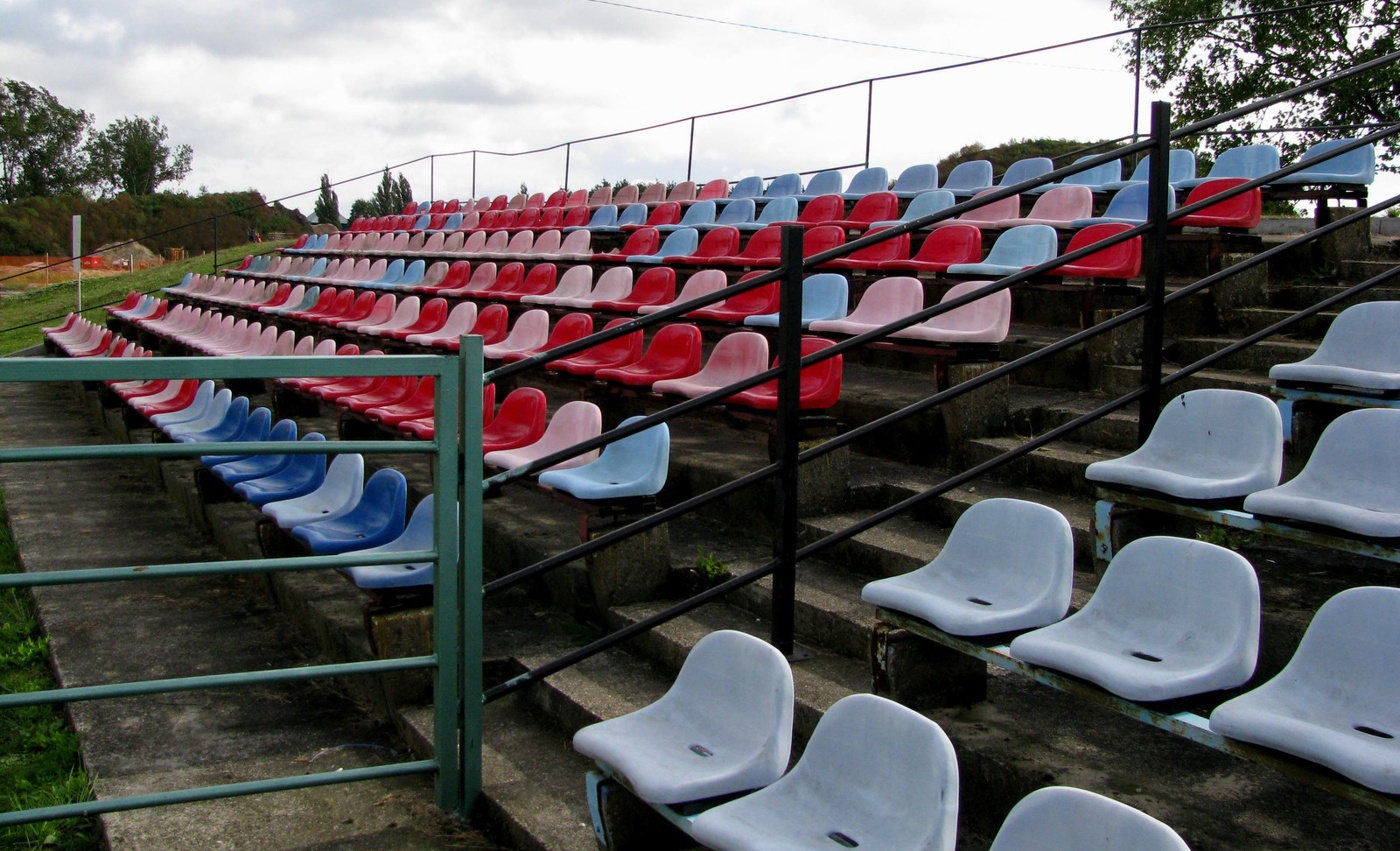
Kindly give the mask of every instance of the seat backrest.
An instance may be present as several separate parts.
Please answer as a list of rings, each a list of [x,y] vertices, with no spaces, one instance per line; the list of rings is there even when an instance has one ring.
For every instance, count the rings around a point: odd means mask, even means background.
[[[615,225],[619,227],[631,225],[645,225],[649,212],[648,208],[645,204],[635,203],[622,208],[622,212],[618,216]]]
[[[491,421],[492,432],[519,430],[528,438],[527,442],[533,442],[544,432],[547,418],[547,399],[543,391],[533,387],[518,387],[506,395]]]
[[[646,186],[641,192],[637,199],[639,203],[650,205],[654,205],[662,203],[665,199],[666,188],[664,183],[656,182]]]
[[[688,202],[696,199],[697,191],[696,184],[690,180],[677,182],[668,193],[666,198],[667,202]]]
[[[1058,247],[1058,237],[1054,228],[1047,225],[1021,225],[1009,229],[1002,234],[993,245],[985,262],[991,264],[1013,266],[1033,266],[1055,257]]]
[[[622,247],[618,252],[622,257],[636,255],[651,254],[655,252],[660,242],[659,232],[653,227],[644,227],[631,233]]]
[[[973,160],[957,164],[949,173],[943,183],[943,188],[949,190],[975,192],[991,187],[993,183],[993,164],[988,160]]]
[[[1239,177],[1252,179],[1266,176],[1280,167],[1280,157],[1278,149],[1273,144],[1261,143],[1229,148],[1219,154],[1210,169],[1208,177]]]
[[[1122,180],[1122,160],[1106,161],[1094,167],[1063,178],[1060,182],[1064,184],[1085,185],[1094,188],[1105,184]],[[1103,155],[1101,154],[1090,154],[1075,158],[1074,165]]]
[[[923,308],[924,291],[922,281],[912,277],[889,277],[876,280],[867,287],[855,308],[847,318],[851,321],[864,324],[883,325],[912,314]]]
[[[1003,342],[1009,333],[1012,304],[1012,296],[1010,288],[1004,288],[967,304],[929,319],[923,326],[956,331],[962,334],[977,334],[976,340],[964,339],[965,342],[995,343]],[[954,285],[940,299],[941,304],[976,291],[992,281],[966,281]]]
[[[922,163],[906,167],[898,176],[892,190],[898,193],[923,192],[934,190],[938,188],[938,170],[936,164],[930,163]]]
[[[763,196],[764,182],[762,177],[758,175],[751,175],[738,180],[729,191],[728,195],[729,199],[750,199]]]
[[[655,372],[689,375],[699,371],[702,357],[702,336],[698,326],[686,324],[670,324],[657,331],[648,345],[642,359],[636,363],[639,369]]]
[[[1400,327],[1400,301],[1374,301],[1352,305],[1341,311],[1328,328],[1316,352],[1307,360],[1327,364],[1381,372],[1400,372],[1400,349],[1394,330]]]
[[[1147,220],[1149,213],[1150,187],[1145,183],[1135,183],[1127,186],[1114,194],[1104,212],[1102,218],[1111,218],[1124,219],[1142,222]],[[1171,212],[1175,207],[1175,193],[1168,189],[1167,211]]]
[[[909,221],[939,212],[948,208],[957,203],[956,199],[952,192],[944,189],[933,189],[921,192],[912,199],[904,214],[899,218],[903,221]]]
[[[714,221],[719,225],[729,225],[750,223],[754,221],[756,214],[756,207],[753,198],[731,198]]]
[[[767,339],[760,333],[748,331],[728,333],[715,344],[699,375],[708,383],[729,383],[740,378],[756,374],[768,368],[769,357]]]
[[[868,223],[881,220],[891,219],[898,215],[898,198],[892,192],[885,190],[873,190],[859,198],[845,219],[849,221]]]
[[[1081,851],[1092,848],[1144,851],[1189,851],[1189,847],[1169,826],[1139,810],[1101,795],[1072,787],[1050,786],[1036,790],[1025,797],[1008,814],[989,851]]]
[[[1072,261],[1074,265],[1093,268],[1096,273],[1104,277],[1133,278],[1140,273],[1142,262],[1142,240],[1140,235]],[[1066,247],[1065,254],[1088,246],[1133,227],[1125,223],[1101,223],[1080,229],[1074,233]]]
[[[702,202],[708,200],[723,199],[728,197],[730,189],[728,180],[724,178],[717,178],[707,182],[700,188],[695,197],[697,201]]]
[[[888,171],[883,167],[868,167],[857,172],[852,178],[846,189],[846,195],[866,195],[873,192],[885,191],[889,189]]]
[[[559,278],[553,292],[548,295],[553,298],[577,298],[586,296],[591,290],[593,285],[593,270],[591,266],[585,265],[577,265],[569,268]]]
[[[1301,694],[1314,694],[1320,703],[1345,702],[1353,704],[1359,716],[1372,707],[1386,707],[1387,713],[1400,702],[1400,680],[1393,676],[1394,667],[1400,655],[1400,588],[1361,586],[1347,589],[1327,600],[1316,612],[1294,654],[1281,672],[1265,688],[1283,687]]]
[[[844,181],[840,170],[827,170],[814,175],[808,183],[805,194],[813,196],[818,196],[828,194],[838,194],[842,192]]]
[[[976,222],[994,222],[1016,217],[1020,215],[1020,195],[1013,195],[1006,198],[992,201],[960,214],[954,221],[971,223]],[[996,190],[986,189],[975,194],[971,200],[975,201]]]
[[[637,184],[628,184],[628,185],[615,188],[613,194],[613,201],[619,208],[623,208],[627,205],[638,203],[640,199],[640,186]]]
[[[1208,206],[1178,219],[1176,224],[1210,224],[1229,227],[1253,228],[1259,225],[1262,217],[1262,192],[1259,186],[1255,188]],[[1183,205],[1188,205],[1202,201],[1247,182],[1246,178],[1212,178],[1192,188]]]
[[[693,228],[685,227],[669,233],[664,241],[654,254],[663,257],[682,256],[695,253],[699,240],[699,232]]]
[[[802,193],[803,187],[801,176],[796,173],[784,173],[773,178],[764,193],[765,198],[774,199],[787,196],[794,196]]]
[[[1071,221],[1092,216],[1093,212],[1093,192],[1086,186],[1075,184],[1057,185],[1047,190],[1036,199],[1026,218],[1060,221]]]
[[[807,277],[803,282],[802,299],[802,319],[804,323],[819,319],[838,318],[846,314],[849,294],[849,286],[846,276],[835,273],[821,273]]]
[[[613,205],[614,195],[612,185],[602,185],[594,189],[587,199],[587,206],[590,208],[596,208],[608,205]]]
[[[682,226],[693,226],[699,224],[711,224],[715,222],[717,208],[714,200],[702,200],[689,205],[685,210],[684,214],[679,223]]]
[[[838,194],[825,194],[814,197],[807,201],[796,221],[806,224],[814,224],[842,219],[844,214],[844,199]]]
[[[1048,613],[1046,623],[1062,618],[1069,609],[1073,587],[1074,553],[1073,533],[1065,516],[1055,509],[1036,502],[1006,498],[988,498],[970,506],[957,520],[938,556],[930,563],[930,567],[957,580],[956,586],[985,589],[985,597],[997,599],[1009,592],[1018,598],[1043,597],[1044,603],[1038,607]]]
[[[1015,161],[1009,165],[996,185],[1003,187],[1010,186],[1045,175],[1054,169],[1053,161],[1046,157],[1031,157]]]
[[[1242,494],[1277,486],[1282,472],[1282,421],[1276,405],[1268,397],[1245,391],[1215,388],[1205,388],[1185,392],[1166,404],[1147,439],[1138,451],[1144,462],[1183,474],[1214,478],[1233,473],[1246,477],[1240,488]]]
[[[565,236],[557,250],[557,254],[563,256],[583,255],[590,253],[592,234],[587,228],[570,232]]]
[[[778,222],[795,220],[798,214],[798,199],[793,195],[787,195],[774,198],[765,204],[755,220],[757,224],[767,225]]]
[[[610,204],[604,204],[595,209],[588,223],[587,227],[611,227],[617,225],[618,215],[618,209],[616,205]]]
[[[670,441],[669,428],[665,423],[661,423],[605,446],[600,456],[591,469],[596,478],[622,483],[632,483],[628,496],[654,496],[664,487],[668,474]],[[644,418],[637,416],[622,420],[621,426],[629,425]]]
[[[1375,144],[1362,146],[1356,149],[1322,160],[1331,150],[1354,140],[1346,139],[1320,141],[1309,147],[1299,160],[1311,164],[1291,177],[1296,180],[1303,174],[1316,173],[1347,176],[1349,182],[1364,184],[1373,183],[1375,176]]]
[[[1348,493],[1348,500],[1362,506],[1384,511],[1393,510],[1395,495],[1400,489],[1394,474],[1400,457],[1400,409],[1371,408],[1348,411],[1329,424],[1323,431],[1303,470],[1291,482],[1315,491]]]

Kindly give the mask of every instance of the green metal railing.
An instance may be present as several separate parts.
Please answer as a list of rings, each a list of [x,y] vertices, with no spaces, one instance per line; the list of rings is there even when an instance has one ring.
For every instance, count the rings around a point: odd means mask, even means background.
[[[100,814],[165,805],[416,774],[435,774],[437,805],[462,814],[468,813],[481,789],[482,636],[481,627],[481,481],[482,363],[480,338],[464,338],[456,356],[412,355],[389,358],[304,357],[236,358],[97,358],[79,359],[16,358],[0,360],[0,382],[29,382],[176,379],[251,379],[302,376],[432,376],[435,381],[435,438],[430,441],[290,441],[133,445],[76,445],[0,450],[0,463],[195,457],[212,454],[409,454],[433,456],[434,528],[433,549],[396,553],[395,561],[435,561],[433,649],[431,655],[86,686],[0,695],[0,712],[17,707],[212,689],[235,689],[261,684],[424,670],[435,671],[435,737],[433,758],[351,770],[292,776],[0,813],[0,827],[39,821]],[[351,552],[346,555],[157,565],[135,565],[67,571],[46,571],[0,576],[0,588],[132,581],[187,576],[328,569],[375,562]]]

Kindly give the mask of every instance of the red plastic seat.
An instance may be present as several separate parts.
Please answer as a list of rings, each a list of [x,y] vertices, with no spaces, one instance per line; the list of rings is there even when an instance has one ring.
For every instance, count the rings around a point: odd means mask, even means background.
[[[362,413],[372,408],[396,405],[406,400],[414,391],[420,380],[413,376],[385,376],[377,379],[377,383],[364,391],[330,398],[338,406],[356,412]]]
[[[747,316],[778,313],[780,306],[780,290],[779,283],[774,281],[731,297],[722,302],[692,311],[684,315],[688,318],[730,323],[742,323]],[[764,273],[755,271],[748,273],[741,278],[740,283]]]
[[[595,262],[611,262],[620,263],[625,262],[628,256],[654,254],[660,246],[660,234],[654,227],[647,227],[631,233],[627,239],[621,250],[615,252],[597,253],[592,254],[591,259]]]
[[[444,296],[457,297],[471,297],[492,287],[497,275],[497,264],[492,261],[479,263],[471,271],[470,279],[461,285],[450,289],[439,289],[436,294]]]
[[[843,360],[840,354],[826,360],[803,368],[800,372],[799,409],[804,410],[825,410],[831,408],[839,401],[843,372]],[[776,379],[727,397],[725,403],[769,411],[776,410],[778,403],[778,383]],[[834,345],[833,341],[812,337],[803,337],[801,341],[801,356],[806,356]],[[776,358],[772,366],[779,365]]]
[[[720,269],[704,269],[695,272],[686,280],[679,293],[673,301],[662,304],[643,305],[637,308],[637,314],[646,315],[698,298],[718,292],[727,286],[726,274]]]
[[[863,231],[869,229],[873,222],[897,219],[899,214],[899,198],[891,191],[876,191],[860,197],[855,203],[849,215],[828,223],[837,225],[849,230]]]
[[[908,261],[911,241],[909,232],[896,237],[860,249],[847,256],[828,261],[820,265],[821,269],[835,268],[873,271],[880,269],[880,264],[889,261]],[[887,228],[871,229],[871,235]]]
[[[546,209],[563,208],[569,193],[564,188],[553,192],[545,198],[541,206]]]
[[[336,314],[345,310],[352,304],[356,294],[354,290],[350,289],[338,290],[332,286],[321,289],[315,304],[310,309],[291,311],[283,314],[284,318],[300,321],[320,322],[322,318]]]
[[[590,210],[588,206],[582,204],[578,205],[566,207],[559,225],[560,229],[575,227],[585,227],[588,223],[590,219]]]
[[[507,291],[493,290],[491,297],[508,301],[519,301],[526,296],[544,295],[553,291],[556,285],[557,268],[554,263],[539,263],[532,267],[517,286]]]
[[[1262,194],[1259,186],[1248,191],[1204,208],[1198,212],[1181,217],[1170,223],[1176,226],[1214,227],[1252,229],[1259,225],[1262,217]],[[1182,206],[1196,203],[1247,182],[1246,178],[1220,178],[1209,180],[1191,189]]]
[[[544,433],[547,421],[547,401],[544,392],[534,387],[519,387],[507,394],[489,425],[483,429],[482,438],[483,452],[517,448],[537,441]]]
[[[525,273],[524,264],[520,262],[510,262],[500,266],[494,277],[489,285],[479,289],[469,284],[466,294],[474,298],[484,298],[497,299],[501,298],[501,294],[511,292],[520,286],[524,279]]]
[[[433,376],[425,376],[417,381],[412,393],[395,403],[368,408],[363,412],[367,418],[391,426],[395,426],[404,421],[431,416],[434,409],[434,392],[435,384]]]
[[[416,320],[410,325],[400,328],[386,330],[384,335],[397,340],[404,340],[409,336],[415,334],[429,334],[441,329],[445,324],[448,313],[448,302],[442,298],[433,298],[423,304]]]
[[[412,289],[416,292],[434,294],[456,289],[466,285],[470,279],[471,271],[471,263],[467,260],[458,260],[452,262],[448,267],[445,275],[441,281],[429,286],[418,286]]]
[[[916,253],[907,260],[886,260],[877,265],[878,271],[944,273],[948,268],[952,264],[978,262],[982,255],[982,234],[980,229],[970,224],[960,224],[937,229],[928,235]]]
[[[666,304],[674,300],[676,295],[676,271],[669,267],[662,266],[649,268],[636,277],[634,284],[630,293],[622,299],[596,302],[592,303],[592,309],[626,313],[635,313],[642,305]]]
[[[718,178],[707,182],[699,189],[694,199],[696,201],[727,199],[729,195],[730,185],[727,178]]]
[[[507,308],[501,304],[494,304],[481,307],[476,320],[469,334],[483,338],[483,345],[489,345],[503,341],[506,337],[509,315]],[[451,351],[457,351],[458,347],[455,343],[451,347]]]
[[[693,254],[668,257],[667,264],[710,265],[720,258],[735,254],[739,251],[740,235],[738,229],[731,226],[724,226],[708,230],[701,239]]]
[[[661,202],[651,209],[646,221],[640,225],[621,225],[621,231],[630,232],[646,228],[653,228],[660,225],[671,225],[679,222],[682,216],[680,203],[675,202]]]
[[[808,201],[803,207],[796,220],[784,222],[774,223],[780,225],[800,225],[808,228],[844,219],[844,199],[838,194],[827,194],[818,196]],[[884,218],[893,218],[889,216]]]
[[[525,197],[524,205],[524,209],[537,209],[543,207],[545,203],[545,195],[541,192],[536,192]]]
[[[534,224],[530,226],[533,231],[540,232],[560,228],[565,210],[561,207],[546,207],[541,210],[538,218]]]
[[[501,359],[507,363],[521,360],[579,340],[593,333],[593,316],[587,313],[569,313],[559,319],[543,344],[533,349],[512,351],[503,353]]]
[[[659,204],[665,201],[666,188],[664,183],[656,182],[646,186],[635,199],[636,202],[645,204],[651,206]],[[617,201],[620,210],[623,202]]]
[[[541,208],[527,208],[519,212],[514,221],[501,229],[514,233],[524,230],[530,230],[538,223],[542,213]]]
[[[625,367],[640,359],[643,351],[643,331],[639,329],[620,337],[591,347],[568,357],[547,362],[544,366],[547,370],[585,376],[591,376],[600,369]],[[603,328],[607,330],[631,321],[626,318],[618,318],[611,321]]]
[[[588,190],[582,189],[578,189],[571,192],[566,192],[564,200],[561,205],[565,209],[586,206],[588,201]]]
[[[761,333],[750,331],[739,331],[728,334],[717,342],[699,372],[689,376],[657,381],[652,386],[653,392],[695,398],[752,376],[767,369],[769,356],[767,340]]]
[[[698,326],[686,324],[666,325],[657,331],[640,359],[627,366],[598,369],[594,374],[594,379],[614,382],[629,386],[641,386],[648,387],[660,380],[684,377],[695,374],[701,368],[702,336]]]
[[[751,235],[740,252],[728,256],[712,258],[712,263],[740,266],[766,266],[775,265],[780,256],[782,239],[782,229],[777,224],[763,228]]]
[[[1126,279],[1135,277],[1141,272],[1142,258],[1142,241],[1140,235],[1085,256],[1078,260],[1047,270],[1048,275],[1095,278]],[[1087,247],[1116,234],[1129,230],[1133,226],[1123,223],[1103,223],[1089,226],[1078,231],[1071,237],[1064,253]]]

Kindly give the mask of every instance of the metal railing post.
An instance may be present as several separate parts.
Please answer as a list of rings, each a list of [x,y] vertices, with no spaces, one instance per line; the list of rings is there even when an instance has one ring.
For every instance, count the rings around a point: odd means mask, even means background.
[[[689,122],[690,126],[689,131],[688,156],[687,162],[686,181],[692,180],[693,159],[695,142],[695,134],[696,120],[693,116]]]
[[[866,126],[864,160],[864,167],[869,169],[871,157],[871,146],[873,127],[873,105],[874,79],[867,81],[867,105]]]
[[[472,172],[471,181],[471,194],[474,201],[477,196],[477,152],[474,150],[471,155]]]
[[[430,194],[429,201],[432,202],[436,200],[435,191],[435,155],[429,155],[430,173]]]
[[[563,187],[565,191],[568,191],[570,183],[571,155],[572,143],[567,143],[565,146],[566,155]]]
[[[803,227],[785,226],[782,233],[782,257],[784,276],[781,287],[779,326],[779,358],[784,370],[778,378],[778,409],[775,459],[780,468],[777,487],[774,557],[778,564],[773,576],[771,643],[790,659],[794,658],[796,560],[798,508],[798,459],[800,428],[800,383]]]
[[[1149,173],[1149,195],[1148,216],[1153,228],[1146,236],[1144,248],[1145,284],[1145,302],[1151,307],[1143,320],[1141,380],[1145,392],[1140,401],[1138,440],[1144,442],[1154,426],[1161,408],[1161,380],[1163,353],[1166,243],[1168,232],[1167,193],[1174,191],[1168,181],[1169,174],[1171,109],[1169,102],[1157,101],[1152,104],[1151,136],[1153,143]]]

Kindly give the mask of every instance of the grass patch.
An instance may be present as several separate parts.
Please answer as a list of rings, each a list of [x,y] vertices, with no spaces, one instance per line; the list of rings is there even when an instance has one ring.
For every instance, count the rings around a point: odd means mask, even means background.
[[[81,767],[79,740],[60,711],[49,706],[0,709],[0,811],[10,811],[92,800],[91,784]],[[0,589],[0,693],[25,692],[55,687],[50,671],[48,641],[42,634],[29,591],[22,589]],[[94,851],[102,847],[97,820],[89,818],[36,823],[0,829],[0,849],[58,849],[62,851]],[[0,573],[19,572],[17,553],[4,510],[3,496],[0,492]]]
[[[39,344],[42,340],[41,325],[55,324],[76,306],[76,281],[65,281],[43,288],[6,296],[0,302],[0,355],[8,354]],[[107,318],[102,306],[119,302],[132,290],[146,294],[177,283],[188,272],[209,274],[214,271],[212,253],[127,274],[85,279],[83,283],[83,316],[100,323]],[[220,250],[220,259],[226,263],[252,253],[266,253],[293,243],[288,241],[254,243]]]

